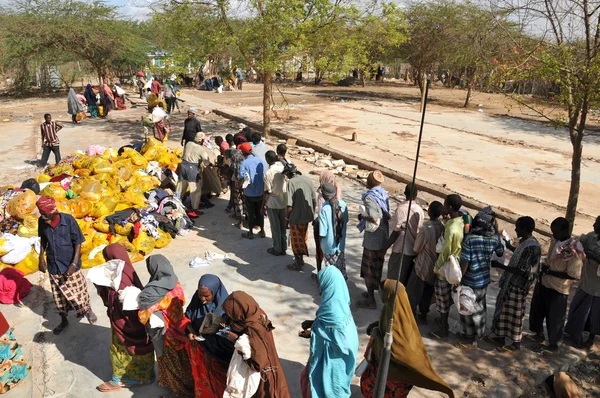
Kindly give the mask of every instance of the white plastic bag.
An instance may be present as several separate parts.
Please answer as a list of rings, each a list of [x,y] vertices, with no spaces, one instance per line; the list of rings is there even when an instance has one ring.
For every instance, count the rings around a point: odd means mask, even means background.
[[[366,220],[365,221],[365,231],[370,232],[376,232],[380,225],[380,219],[379,221],[378,219],[376,223],[372,223]],[[360,205],[360,214],[363,216],[368,216],[368,213],[364,205]]]
[[[436,244],[436,253],[441,253],[445,244],[445,240],[444,235],[441,235],[438,240]]]
[[[124,260],[117,259],[113,259],[104,264],[99,265],[90,269],[85,277],[96,285],[109,287],[118,292],[122,277],[122,274],[125,264]]]
[[[492,254],[491,260],[493,261],[497,261],[503,265],[505,265],[506,245],[505,241],[503,239],[499,239],[501,240],[501,243],[504,248],[504,253],[501,257],[497,256],[495,252],[493,253]]]
[[[447,262],[436,272],[445,277],[448,282],[452,285],[457,285],[461,283],[462,277],[462,271],[460,265],[455,255],[451,255]]]
[[[116,91],[118,96],[122,96],[126,94],[126,92],[119,86],[115,86],[115,91]]]
[[[25,259],[30,252],[32,247],[32,245],[39,254],[40,250],[40,238],[38,237],[26,238],[6,233],[2,236],[6,240],[5,249],[9,244],[12,249],[0,259],[4,263],[13,265],[18,263]]]
[[[249,359],[251,355],[251,349],[249,340],[247,335],[243,334],[238,339],[235,344],[235,351],[230,362],[227,375],[227,385],[224,393],[223,398],[251,398],[256,392],[261,380],[260,373],[255,371],[248,366],[245,361]]]
[[[472,314],[475,310],[475,306],[476,298],[474,291],[470,287],[466,286],[458,286],[455,291],[452,292],[452,296],[453,300],[457,307],[459,314],[467,316]]]

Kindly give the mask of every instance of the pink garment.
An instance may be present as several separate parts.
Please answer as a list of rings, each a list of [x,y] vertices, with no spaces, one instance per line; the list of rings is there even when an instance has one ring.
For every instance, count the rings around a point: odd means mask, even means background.
[[[103,86],[104,94],[107,95],[114,101],[114,96],[112,91],[107,84],[104,84]]]
[[[31,283],[24,277],[24,273],[21,271],[11,267],[7,267],[0,272],[0,303],[5,304],[15,304],[19,302],[30,293]]]
[[[87,104],[87,100],[86,99],[83,95],[80,94],[76,94],[76,97],[78,101],[82,104]]]
[[[325,202],[325,200],[321,192],[320,185],[327,183],[332,184],[336,189],[336,197],[338,200],[342,200],[342,189],[338,186],[334,173],[328,170],[326,170],[320,173],[320,182],[319,187],[317,190],[317,200],[318,212],[320,212]]]

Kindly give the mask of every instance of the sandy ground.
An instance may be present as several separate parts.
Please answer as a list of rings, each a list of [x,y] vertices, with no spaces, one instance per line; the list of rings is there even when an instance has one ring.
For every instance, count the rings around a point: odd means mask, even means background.
[[[274,336],[293,397],[300,397],[299,377],[308,356],[308,341],[298,338],[297,331],[302,320],[313,318],[319,302],[318,289],[309,276],[314,267],[314,259],[310,259],[304,272],[299,274],[285,269],[292,257],[274,257],[266,255],[266,249],[271,246],[270,239],[243,240],[225,215],[226,197],[215,200],[216,206],[198,220],[195,227],[187,237],[178,237],[167,247],[158,251],[170,259],[189,299],[193,293],[200,275],[211,272],[220,276],[230,291],[242,289],[255,297],[276,326]],[[73,319],[70,328],[58,337],[50,332],[59,321],[51,297],[47,276],[36,272],[28,278],[36,285],[25,301],[26,307],[3,306],[2,311],[15,329],[15,333],[33,367],[32,374],[20,387],[8,393],[6,397],[59,397],[103,396],[93,388],[110,377],[111,370],[108,352],[110,328],[99,297],[90,289],[93,307],[100,316],[99,324],[93,326]],[[557,367],[576,361],[585,354],[566,346],[563,354],[548,361],[526,348],[516,356],[497,355],[490,345],[474,351],[461,351],[449,344],[423,338],[436,370],[455,390],[458,396],[481,397],[515,397]],[[57,120],[68,122],[64,101],[45,100],[37,102],[32,101],[9,109],[5,104],[0,105],[0,116],[11,111],[16,118],[31,112],[32,120],[15,121],[0,125],[1,154],[0,161],[0,178],[2,182],[18,184],[23,178],[37,174],[37,170],[29,164],[38,154],[37,127],[44,112],[52,112]],[[143,139],[142,129],[138,122],[142,109],[131,109],[111,114],[112,122],[89,119],[77,126],[66,123],[61,136],[63,155],[85,147],[92,143],[115,147]],[[349,277],[348,285],[353,302],[358,300],[364,286],[359,276],[362,236],[350,224],[346,251]],[[340,179],[345,199],[349,204],[351,219],[355,219],[364,186],[351,179]],[[378,318],[378,311],[352,309],[360,337],[359,361],[367,344],[366,326]],[[234,131],[237,125],[212,115],[201,115],[204,131],[223,135]],[[210,267],[191,269],[187,265],[194,256],[203,256],[206,251],[229,254],[231,261],[213,261]],[[157,397],[166,392],[155,385],[110,394],[116,397]],[[206,109],[217,104],[185,92],[186,105],[198,105]],[[173,124],[180,127],[170,138],[169,145],[178,147],[184,115],[174,114]],[[488,290],[488,326],[491,319],[498,287],[494,282]],[[432,330],[435,307],[433,307],[428,324],[419,324],[423,337]],[[461,331],[457,312],[453,309],[451,313],[451,329],[455,332]],[[410,397],[438,397],[435,393],[414,389]],[[144,282],[148,278],[144,262],[134,264]],[[308,172],[313,167],[296,157],[295,161],[302,171]],[[360,396],[356,378],[353,384],[353,396]],[[429,202],[437,198],[423,194],[421,199]],[[511,232],[513,227],[503,222],[501,228]],[[392,183],[386,187],[396,191],[402,188]]]

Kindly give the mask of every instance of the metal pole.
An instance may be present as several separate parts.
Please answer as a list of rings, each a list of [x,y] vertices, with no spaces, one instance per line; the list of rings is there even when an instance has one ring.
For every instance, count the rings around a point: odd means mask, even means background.
[[[393,342],[392,329],[394,321],[394,316],[396,305],[396,300],[394,299],[392,312],[392,316],[388,325],[387,331],[384,337],[384,345],[380,357],[375,391],[373,397],[376,398],[383,398],[384,396],[391,356],[391,347]],[[427,80],[422,105],[422,114],[415,161],[412,182],[413,188],[415,184],[423,132],[426,109],[427,99],[431,76],[427,76]],[[406,228],[408,228],[413,198],[410,197],[406,223]],[[394,297],[397,297],[400,274],[400,270],[397,276]],[[402,248],[406,243],[407,233],[405,231]],[[402,256],[399,269],[402,270],[404,256]]]

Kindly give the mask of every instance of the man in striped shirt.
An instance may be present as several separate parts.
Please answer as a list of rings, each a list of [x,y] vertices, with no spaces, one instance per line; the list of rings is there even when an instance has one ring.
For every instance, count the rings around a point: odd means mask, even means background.
[[[64,127],[60,123],[54,122],[50,114],[45,114],[44,117],[45,121],[40,125],[43,151],[40,167],[46,167],[51,151],[55,156],[55,161],[57,165],[60,162],[61,158],[60,154],[58,132]]]

